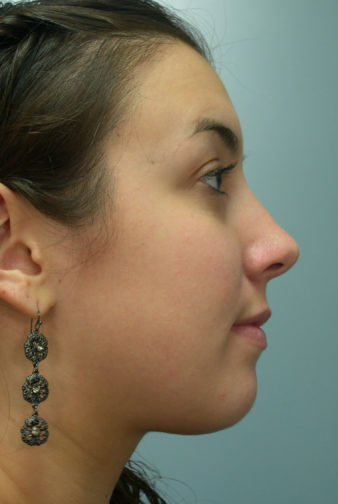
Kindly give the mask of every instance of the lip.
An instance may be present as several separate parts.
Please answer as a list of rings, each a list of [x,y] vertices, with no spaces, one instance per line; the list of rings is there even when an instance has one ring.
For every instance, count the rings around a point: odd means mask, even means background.
[[[247,341],[264,350],[267,346],[267,340],[265,332],[259,327],[268,321],[272,314],[271,310],[267,308],[256,315],[249,317],[238,322],[232,326],[232,330],[241,337],[244,337]]]
[[[242,337],[259,348],[264,349],[267,347],[267,340],[265,332],[259,327],[254,325],[240,325],[232,327],[232,331],[236,333],[237,336]]]
[[[237,327],[246,326],[252,326],[258,328],[264,324],[268,321],[272,314],[271,310],[267,308],[258,314],[242,320],[237,322],[233,326],[233,328]]]

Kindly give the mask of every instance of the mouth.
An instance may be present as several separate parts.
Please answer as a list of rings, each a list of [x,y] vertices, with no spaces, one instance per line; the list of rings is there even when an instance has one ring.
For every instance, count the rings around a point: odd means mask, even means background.
[[[267,340],[265,332],[259,327],[268,321],[272,314],[271,310],[268,308],[257,314],[241,320],[234,324],[231,329],[234,332],[240,337],[244,338],[251,343],[260,348],[263,349],[267,348]]]

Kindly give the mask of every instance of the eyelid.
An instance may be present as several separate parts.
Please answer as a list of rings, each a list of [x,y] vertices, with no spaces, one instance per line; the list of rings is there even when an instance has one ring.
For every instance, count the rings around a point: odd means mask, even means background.
[[[226,165],[222,164],[218,159],[218,163],[215,168],[208,171],[202,176],[202,178],[206,176],[212,176],[216,171],[224,169],[224,173],[229,173],[233,169],[239,164],[243,164],[245,160],[246,160],[248,156],[246,154],[242,154],[242,157],[236,161],[228,165]]]
[[[233,162],[226,165],[219,159],[212,160],[205,164],[205,167],[209,165],[214,161],[217,162],[215,168],[205,172],[205,175],[201,176],[203,177],[216,171],[219,169],[226,168],[233,166],[234,167],[240,164],[244,163],[248,156],[244,154],[242,156],[238,158],[238,160]]]

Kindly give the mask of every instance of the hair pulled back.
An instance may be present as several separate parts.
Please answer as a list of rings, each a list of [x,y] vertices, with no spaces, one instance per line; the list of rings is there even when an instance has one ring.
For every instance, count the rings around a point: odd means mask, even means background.
[[[133,77],[137,68],[151,59],[162,45],[179,40],[188,44],[210,61],[212,57],[203,37],[197,30],[164,7],[151,0],[34,0],[15,3],[0,3],[0,182],[23,196],[42,213],[57,221],[72,227],[82,225],[97,214],[106,200],[107,172],[104,168],[104,139],[127,114],[136,83]]]
[[[107,198],[106,190],[107,184],[104,160],[104,139],[127,115],[137,82],[134,77],[136,69],[154,56],[162,45],[181,40],[202,54],[211,64],[212,58],[209,48],[199,31],[164,7],[151,0],[34,0],[0,4],[0,182],[25,198],[38,210],[55,221],[70,227],[82,226],[95,217],[104,206]],[[145,495],[151,504],[165,504],[165,502],[149,484],[144,472],[133,469],[131,460],[123,470],[110,501],[115,504],[142,503]]]

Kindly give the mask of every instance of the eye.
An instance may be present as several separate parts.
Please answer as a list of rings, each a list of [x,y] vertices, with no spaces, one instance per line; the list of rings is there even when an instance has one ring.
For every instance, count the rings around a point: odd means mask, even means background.
[[[212,190],[216,192],[224,195],[229,196],[226,192],[219,190],[218,186],[219,187],[222,185],[224,176],[230,174],[237,164],[237,162],[226,167],[220,167],[216,169],[211,171],[202,177],[201,180],[205,179],[210,180],[210,179],[214,179],[217,187],[212,187],[210,184],[209,186]]]

